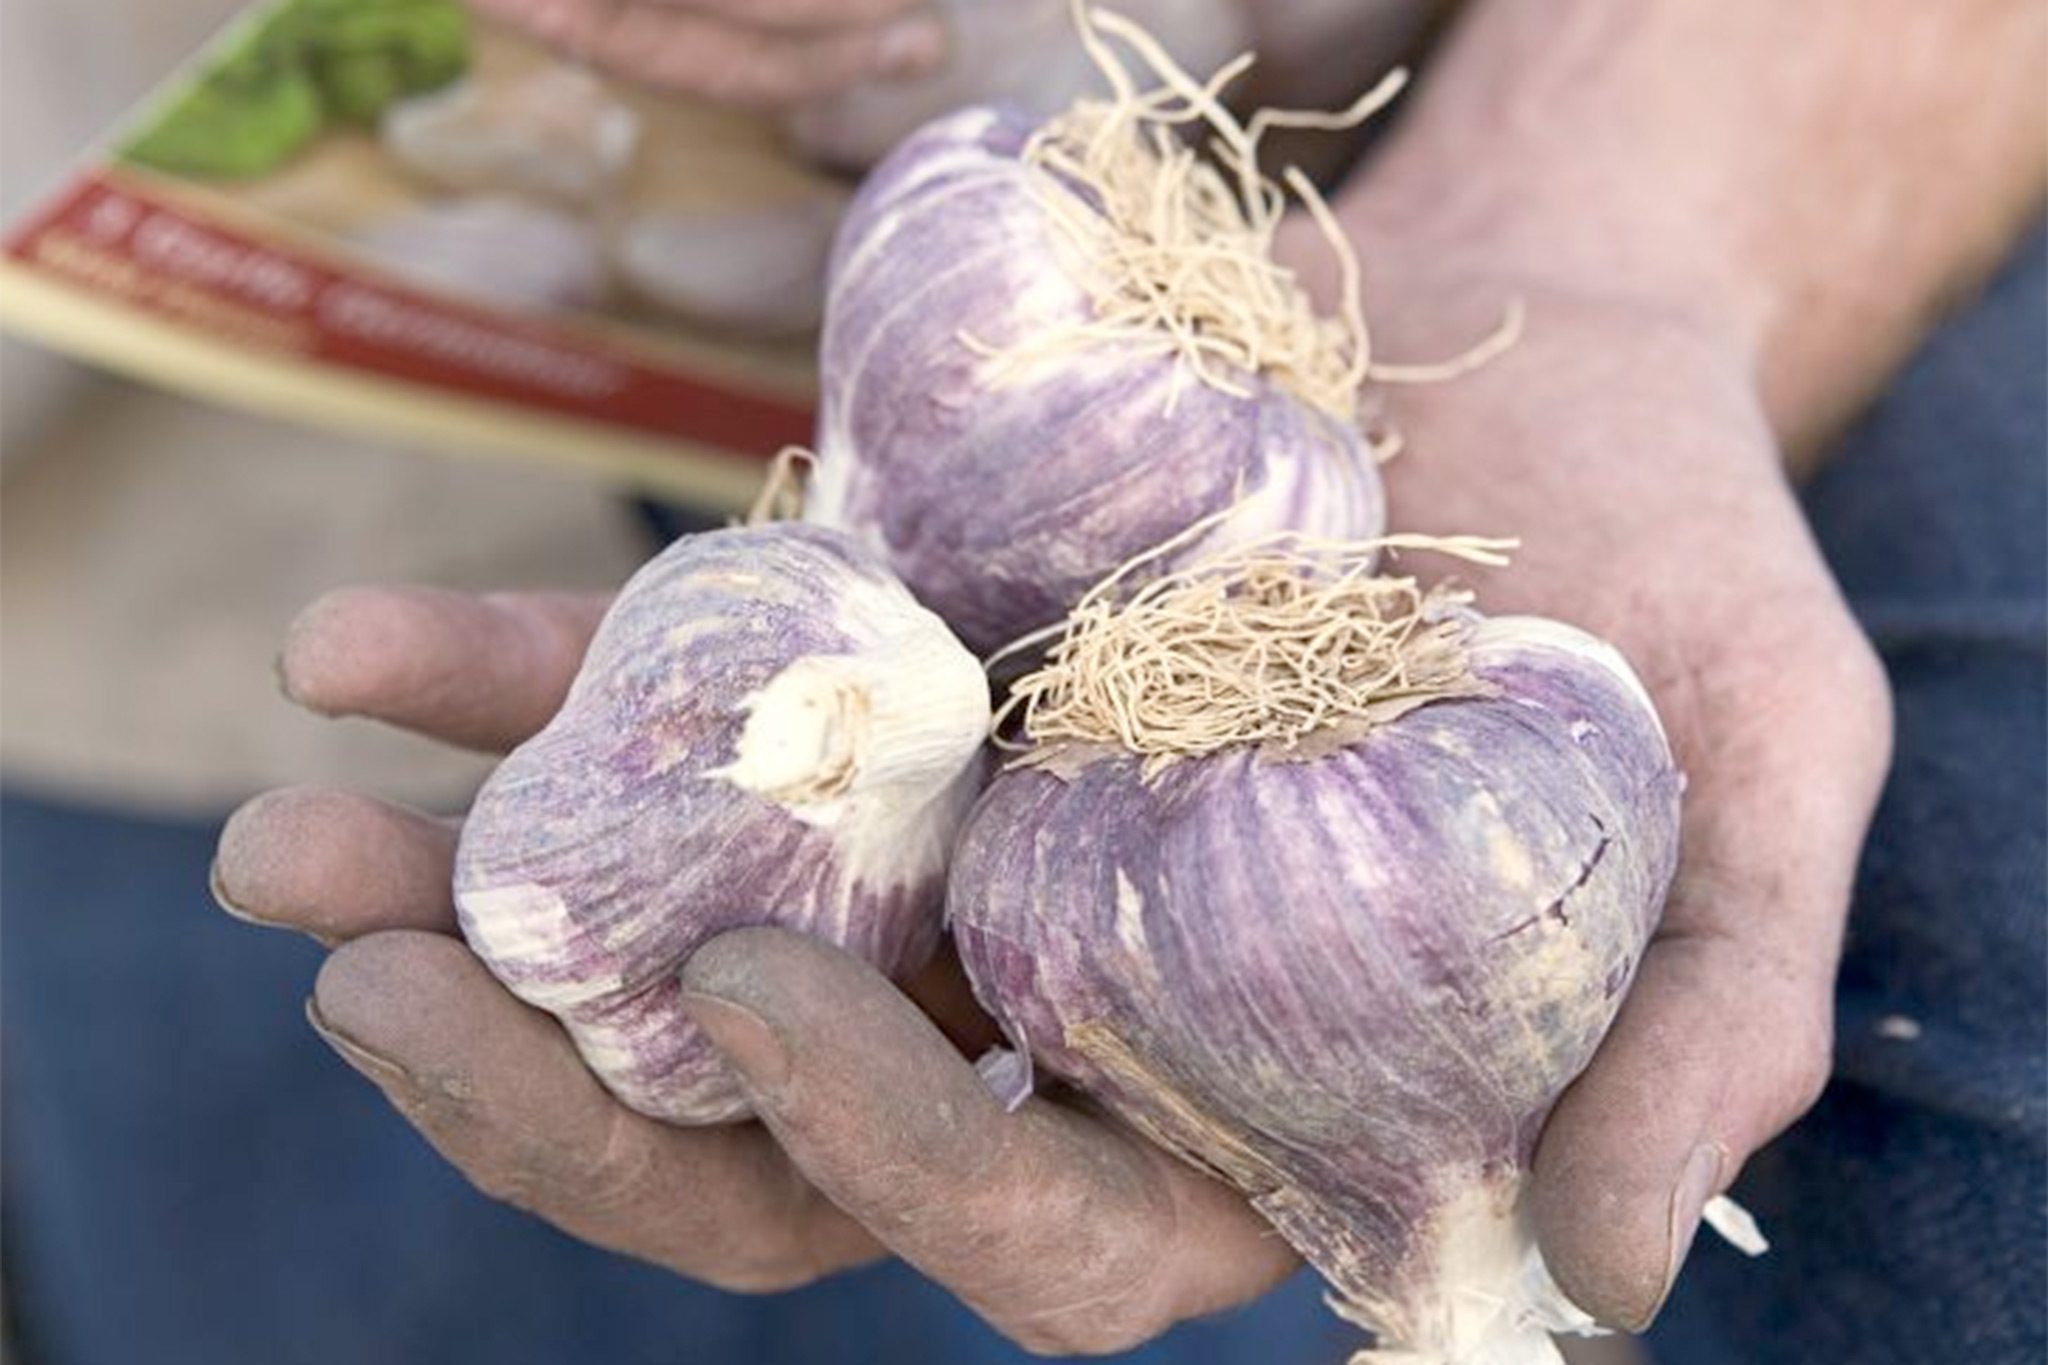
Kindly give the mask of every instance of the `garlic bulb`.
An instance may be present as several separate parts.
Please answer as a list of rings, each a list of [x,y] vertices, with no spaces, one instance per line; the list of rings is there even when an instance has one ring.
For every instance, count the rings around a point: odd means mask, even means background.
[[[809,332],[818,326],[823,308],[826,263],[834,230],[845,207],[843,195],[821,188],[805,196],[767,206],[689,211],[651,209],[624,220],[612,238],[612,258],[622,281],[642,300],[702,324],[749,336],[776,337]]]
[[[435,185],[448,190],[521,194],[587,208],[601,202],[629,168],[640,134],[640,118],[587,70],[560,62],[519,78],[471,78],[391,106],[381,118],[381,138],[397,163]]]
[[[841,535],[816,527],[774,525],[709,533],[678,541],[630,580],[602,623],[560,714],[493,772],[462,831],[454,884],[461,931],[480,958],[519,997],[558,1016],[590,1068],[630,1108],[678,1123],[711,1123],[744,1116],[745,1103],[723,1065],[681,1008],[678,971],[698,944],[731,927],[775,922],[830,940],[897,976],[919,968],[937,945],[945,857],[980,776],[977,756],[988,725],[988,686],[976,661],[868,555]]]
[[[856,171],[872,166],[921,125],[968,105],[1003,103],[1036,121],[1084,95],[1104,91],[1102,76],[1074,38],[1071,0],[941,0],[939,8],[950,29],[949,58],[941,70],[916,80],[869,81],[842,94],[799,107],[789,118],[789,132],[798,149],[815,162]],[[1246,47],[1250,26],[1238,0],[1126,0],[1115,8],[1160,35],[1177,61],[1193,70],[1210,70]]]
[[[580,218],[529,201],[496,195],[433,203],[374,222],[351,237],[363,254],[410,280],[455,292],[494,307],[546,311],[596,308],[605,301],[609,277],[595,230]]]
[[[950,926],[977,993],[1021,1050],[1177,1153],[1236,1185],[1334,1287],[1338,1309],[1374,1330],[1388,1365],[1517,1365],[1558,1360],[1546,1332],[1593,1326],[1553,1285],[1524,1223],[1518,1195],[1545,1116],[1609,1027],[1651,934],[1676,866],[1680,779],[1650,699],[1614,649],[1568,626],[1530,618],[1486,619],[1404,580],[1321,578],[1287,562],[1245,561],[1078,620],[1044,672],[1023,683],[1034,752],[996,778],[970,817],[949,879]],[[1142,631],[1118,623],[1128,609],[1150,613]]]
[[[1058,619],[1090,584],[1145,547],[1222,508],[1235,507],[1199,549],[1245,541],[1279,528],[1345,538],[1376,535],[1385,515],[1377,466],[1343,396],[1324,404],[1307,401],[1296,375],[1221,362],[1220,384],[1204,380],[1164,324],[1101,329],[1102,282],[1061,222],[1086,204],[1024,158],[1035,128],[1012,112],[975,108],[940,121],[909,139],[862,187],[835,243],[822,348],[818,462],[809,491],[809,519],[851,529],[879,550],[915,592],[983,653]]]

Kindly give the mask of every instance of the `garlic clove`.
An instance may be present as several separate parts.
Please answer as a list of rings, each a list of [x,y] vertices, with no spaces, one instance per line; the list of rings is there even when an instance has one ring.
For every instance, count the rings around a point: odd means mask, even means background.
[[[580,207],[595,206],[624,175],[641,136],[639,117],[590,73],[570,64],[552,64],[534,73],[515,77],[474,77],[391,106],[382,117],[381,137],[395,159],[408,170],[443,189],[521,194]]]
[[[772,338],[804,333],[817,328],[823,312],[826,262],[846,197],[824,187],[795,201],[744,209],[652,210],[629,218],[611,235],[610,257],[623,283],[641,300],[693,321],[745,335]]]
[[[608,277],[596,233],[580,218],[544,206],[505,196],[485,196],[432,204],[381,220],[354,234],[352,240],[365,255],[411,281],[445,289],[491,306],[547,312],[596,308],[606,300]]]

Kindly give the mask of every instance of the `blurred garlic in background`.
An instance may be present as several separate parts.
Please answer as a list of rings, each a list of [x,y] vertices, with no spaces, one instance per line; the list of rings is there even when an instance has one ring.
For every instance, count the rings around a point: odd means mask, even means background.
[[[821,182],[810,195],[769,205],[685,211],[656,209],[625,219],[610,240],[611,262],[621,281],[639,300],[702,323],[766,339],[803,333],[821,324],[827,255],[848,195]]]
[[[555,64],[513,79],[467,79],[436,92],[403,101],[387,111],[380,126],[385,146],[408,170],[441,188],[462,191],[503,191],[588,207],[598,203],[625,176],[641,134],[639,117],[589,72],[571,64]]]
[[[607,271],[597,230],[584,217],[506,195],[485,195],[433,203],[380,221],[358,232],[352,240],[363,253],[412,281],[460,293],[488,306],[541,311],[600,307],[607,295]]]

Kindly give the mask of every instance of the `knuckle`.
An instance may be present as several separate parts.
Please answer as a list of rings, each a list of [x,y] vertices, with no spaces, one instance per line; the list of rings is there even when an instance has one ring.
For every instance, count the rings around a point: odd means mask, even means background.
[[[752,1294],[781,1293],[817,1282],[851,1262],[846,1256],[833,1252],[827,1224],[841,1218],[838,1209],[806,1180],[788,1171],[781,1198],[768,1201],[766,1215],[737,1226],[726,1225],[704,1241],[715,1248],[716,1266],[698,1277],[730,1292]]]
[[[1143,1345],[1173,1326],[1179,1317],[1167,1307],[1155,1248],[1140,1248],[1134,1243],[1131,1250],[1145,1252],[1131,1258],[1134,1263],[1120,1274],[1109,1291],[1065,1307],[1030,1324],[1031,1340],[1019,1340],[1028,1348],[1055,1355],[1104,1355],[1124,1353]]]
[[[815,1282],[834,1267],[820,1264],[799,1228],[784,1219],[753,1224],[674,1209],[676,1190],[666,1182],[662,1164],[636,1118],[622,1111],[612,1115],[598,1145],[569,1150],[555,1144],[506,1138],[466,1160],[452,1152],[472,1184],[487,1196],[537,1216],[574,1236],[659,1261],[676,1273],[726,1292],[755,1295],[785,1292]]]
[[[762,1220],[704,1228],[693,1238],[689,1264],[676,1266],[682,1273],[728,1292],[754,1295],[778,1293],[802,1288],[872,1256],[867,1249],[834,1244],[833,1233],[822,1225],[840,1217],[837,1209],[814,1188],[798,1179],[792,1180],[789,1200]]]
[[[1134,1315],[1115,1305],[1096,1305],[1084,1310],[1072,1311],[1055,1320],[1035,1323],[1011,1332],[1012,1339],[1031,1354],[1048,1357],[1116,1355],[1132,1350],[1157,1337],[1169,1324],[1150,1315]]]
[[[551,1173],[551,1164],[530,1148],[500,1145],[479,1131],[474,1115],[449,1112],[452,1106],[417,1093],[407,1102],[398,1102],[401,1111],[465,1177],[485,1197],[557,1223],[565,1207],[558,1180]]]
[[[599,1142],[572,1145],[497,1121],[474,1105],[463,1105],[461,1114],[450,1113],[457,1102],[444,1100],[432,1105],[434,1126],[446,1131],[459,1127],[460,1149],[448,1152],[479,1190],[492,1198],[549,1219],[602,1217],[615,1211],[636,1207],[648,1193],[650,1160],[644,1144],[631,1140],[623,1112],[613,1113]]]
[[[1852,630],[1837,655],[1835,693],[1841,704],[1849,743],[1870,762],[1874,777],[1881,777],[1889,763],[1893,747],[1895,723],[1894,699],[1889,676],[1872,643],[1858,630]]]
[[[779,1258],[761,1258],[745,1260],[727,1260],[711,1266],[688,1269],[684,1273],[704,1284],[729,1293],[757,1296],[781,1293],[802,1288],[821,1279],[821,1273],[805,1263]]]
[[[1826,737],[1845,762],[1861,757],[1888,758],[1893,721],[1891,689],[1887,672],[1870,640],[1847,613],[1837,608],[1807,636],[1797,666],[1788,671],[1786,683],[1803,702],[1804,718],[1813,723],[1812,735]]]
[[[1028,1245],[1017,1248],[1012,1263],[1041,1270],[1008,1286],[1008,1301],[1035,1305],[1027,1314],[1010,1313],[1000,1325],[1024,1349],[1050,1355],[1104,1355],[1127,1351],[1156,1337],[1178,1319],[1172,1308],[1168,1273],[1178,1236],[1178,1209],[1171,1193],[1142,1178],[1143,1163],[1133,1162],[1130,1170],[1097,1167],[1068,1171],[1033,1186],[1038,1210]],[[1104,1218],[1105,1205],[1117,1209],[1119,1216]]]
[[[530,1174],[515,1167],[488,1163],[472,1163],[464,1165],[458,1162],[472,1186],[487,1198],[520,1210],[546,1217],[548,1202]],[[409,1112],[407,1117],[419,1127],[419,1121]]]
[[[589,1161],[567,1160],[560,1179],[581,1203],[603,1209],[630,1208],[642,1202],[650,1192],[654,1162],[652,1150],[629,1113],[622,1108],[609,1109],[603,1137]]]
[[[1784,1122],[1789,1123],[1812,1107],[1819,1099],[1831,1076],[1833,1047],[1832,1025],[1826,1009],[1809,1011],[1790,1025],[1783,1040],[1780,1054],[1784,1095]]]

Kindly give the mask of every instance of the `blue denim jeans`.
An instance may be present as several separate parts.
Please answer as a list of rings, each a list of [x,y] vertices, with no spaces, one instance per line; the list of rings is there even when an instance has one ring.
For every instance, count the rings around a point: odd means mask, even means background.
[[[229,922],[205,894],[214,825],[153,823],[11,793],[0,808],[4,1097],[6,1275],[27,1365],[830,1365],[923,1361],[987,1365],[1026,1359],[908,1269],[886,1264],[773,1299],[733,1298],[584,1247],[473,1192],[316,1041],[298,1015],[319,955],[311,943]],[[1864,1365],[1928,1361],[2031,1365],[2044,1357],[2044,962],[2044,579],[2042,241],[2034,241],[1983,302],[1939,334],[1809,494],[1814,526],[1890,667],[1900,709],[1899,759],[1862,870],[1841,984],[1837,1079],[1814,1113],[1753,1163],[1738,1192],[1775,1239],[1770,1257],[1750,1263],[1705,1238],[1653,1340],[1661,1365]],[[1291,1365],[1341,1361],[1353,1341],[1304,1275],[1251,1308],[1181,1329],[1122,1359],[1164,1365]],[[1920,1035],[1901,1039],[1891,1015],[1917,1021]]]

